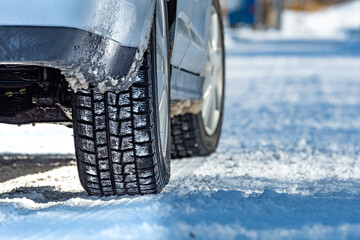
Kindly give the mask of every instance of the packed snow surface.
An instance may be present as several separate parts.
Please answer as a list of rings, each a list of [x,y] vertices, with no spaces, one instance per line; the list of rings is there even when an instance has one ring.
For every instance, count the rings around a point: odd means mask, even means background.
[[[13,160],[15,156],[8,153],[0,161],[0,239],[237,239],[360,239],[360,42],[359,29],[354,28],[343,38],[288,39],[284,38],[261,40],[257,37],[243,36],[238,32],[227,32],[227,68],[226,105],[223,130],[218,151],[211,156],[172,161],[172,176],[169,184],[161,194],[140,197],[100,198],[87,196],[79,184],[75,162],[70,156],[41,158]],[[2,125],[0,133],[0,152],[41,153],[73,153],[72,130],[61,126],[46,125],[18,127]],[[348,6],[350,13],[357,2],[339,7]]]

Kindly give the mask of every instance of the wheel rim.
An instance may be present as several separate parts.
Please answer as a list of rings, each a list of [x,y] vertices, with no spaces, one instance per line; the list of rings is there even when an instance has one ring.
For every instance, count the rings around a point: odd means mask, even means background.
[[[219,18],[217,12],[214,7],[212,7],[211,22],[209,29],[209,36],[207,46],[207,58],[205,70],[205,78],[203,90],[202,103],[202,117],[206,132],[210,136],[214,134],[218,126],[220,119],[223,97],[223,49],[221,28]]]
[[[168,120],[169,114],[169,104],[168,79],[169,75],[168,62],[168,46],[167,39],[166,20],[164,16],[165,8],[164,1],[157,1],[156,8],[156,29],[155,27],[156,35],[156,65],[157,87],[157,95],[158,107],[159,123],[160,141],[161,149],[163,157],[166,157],[168,144],[169,130],[169,124]]]

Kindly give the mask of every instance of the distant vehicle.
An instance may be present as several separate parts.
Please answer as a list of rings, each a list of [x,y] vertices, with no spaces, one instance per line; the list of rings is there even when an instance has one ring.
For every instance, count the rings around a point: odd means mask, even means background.
[[[228,0],[226,1],[228,20],[229,24],[231,28],[239,27],[244,25],[253,27],[255,29],[266,29],[271,28],[280,29],[281,27],[283,4],[283,0]]]
[[[17,125],[42,122],[62,124],[73,128],[78,170],[81,184],[90,195],[121,195],[125,194],[140,195],[160,192],[170,180],[170,157],[177,158],[209,155],[216,150],[221,130],[224,102],[224,47],[223,28],[218,0],[108,0],[31,0],[0,0],[0,122]]]
[[[230,0],[229,3],[230,7],[228,11],[228,17],[229,23],[231,27],[235,27],[239,25],[239,24],[248,25],[252,26],[255,25],[255,0]]]

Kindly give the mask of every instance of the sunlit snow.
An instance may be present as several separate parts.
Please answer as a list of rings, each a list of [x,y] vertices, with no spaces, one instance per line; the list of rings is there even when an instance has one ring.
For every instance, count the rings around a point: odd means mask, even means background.
[[[100,198],[87,196],[80,185],[74,160],[33,160],[17,162],[6,160],[0,162],[2,168],[9,172],[14,171],[13,176],[1,176],[0,201],[0,239],[248,239],[359,239],[360,232],[360,1],[354,1],[316,13],[301,15],[303,32],[291,33],[289,25],[296,26],[297,13],[286,12],[287,21],[283,32],[253,32],[249,30],[226,31],[227,61],[226,108],[222,135],[218,151],[211,156],[172,161],[172,176],[169,184],[161,194],[140,197]],[[42,125],[21,127],[0,125],[0,152],[25,153],[73,153],[72,130],[62,126]],[[335,15],[343,19],[340,26],[331,24]],[[35,164],[46,167],[46,171],[32,169]],[[329,24],[319,24],[329,18]]]

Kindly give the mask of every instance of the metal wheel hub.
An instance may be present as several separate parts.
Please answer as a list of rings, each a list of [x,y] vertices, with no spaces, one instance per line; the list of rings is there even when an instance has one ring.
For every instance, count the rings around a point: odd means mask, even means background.
[[[202,105],[202,117],[206,132],[210,136],[214,134],[217,128],[218,124],[220,120],[220,116],[222,104],[223,87],[223,73],[224,69],[223,62],[223,50],[221,30],[219,19],[217,12],[214,7],[212,7],[211,20],[209,27],[209,34],[207,48],[207,58],[205,70],[205,79],[203,88]]]

